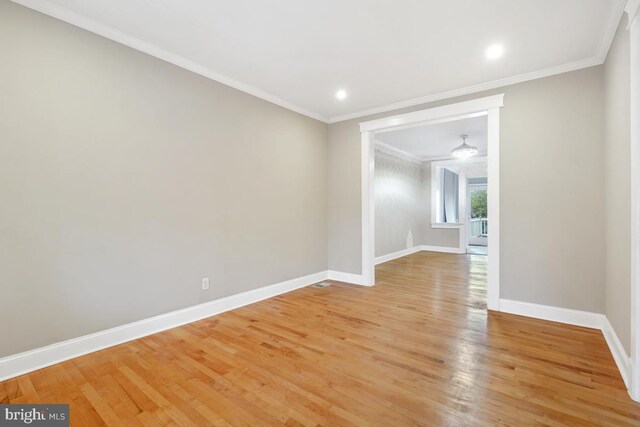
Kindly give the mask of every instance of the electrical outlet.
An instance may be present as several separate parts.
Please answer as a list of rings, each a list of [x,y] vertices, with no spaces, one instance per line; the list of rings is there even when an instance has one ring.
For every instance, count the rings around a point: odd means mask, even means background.
[[[209,288],[209,278],[203,278],[202,281],[202,290],[208,290]]]

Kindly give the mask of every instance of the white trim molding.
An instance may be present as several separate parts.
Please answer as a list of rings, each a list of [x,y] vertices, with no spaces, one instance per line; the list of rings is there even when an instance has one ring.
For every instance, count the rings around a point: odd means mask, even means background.
[[[499,307],[501,312],[568,324],[590,328],[602,329],[602,320],[605,316],[601,314],[590,312],[538,304],[505,299],[499,299]]]
[[[443,161],[454,160],[457,158],[450,154],[448,155],[429,157],[422,158],[421,160],[426,163],[437,161]],[[486,157],[488,152],[484,150],[480,150],[476,155],[476,156],[481,157]]]
[[[328,118],[322,115],[306,109],[265,91],[217,72],[209,68],[145,41],[132,36],[114,28],[72,11],[47,0],[11,0],[13,2],[60,20],[126,46],[144,53],[233,88],[287,109],[323,122],[328,123]]]
[[[424,96],[408,99],[393,103],[342,115],[330,117],[327,123],[334,123],[419,105],[485,91],[569,72],[603,64],[610,48],[622,15],[625,2],[623,1],[618,3],[609,16],[601,37],[600,43],[594,56],[571,62],[505,78]],[[629,0],[630,4],[639,0]]]
[[[459,253],[466,253],[467,243],[467,237],[466,222],[448,223],[438,222],[438,213],[441,209],[441,175],[440,170],[449,166],[455,166],[473,163],[480,163],[487,162],[488,168],[487,154],[465,159],[461,159],[457,158],[430,162],[429,168],[431,174],[430,189],[431,201],[430,208],[431,228],[436,229],[459,229]],[[459,210],[458,215],[460,220],[467,217],[467,199],[466,194],[467,190],[466,177],[460,174],[459,185]]]
[[[380,256],[375,258],[374,264],[377,265],[396,259],[416,253],[422,250],[421,246],[415,246],[413,247],[398,251],[388,254]]]
[[[361,135],[361,229],[361,246],[362,280],[364,285],[371,286],[375,285],[375,268],[374,261],[375,253],[374,248],[375,240],[374,235],[375,231],[374,186],[374,169],[375,157],[373,132],[362,132]]]
[[[631,386],[631,360],[623,346],[609,320],[603,315],[601,330],[623,379],[630,394]]]
[[[446,253],[457,254],[461,254],[466,252],[460,252],[460,249],[456,247],[433,246],[431,245],[421,245],[421,250],[423,251],[434,252]]]
[[[479,112],[487,111],[492,108],[501,108],[504,104],[504,94],[495,95],[423,110],[372,120],[360,123],[360,132],[366,132],[379,131],[400,128],[414,127],[418,125],[427,124],[432,124],[463,119],[471,117],[477,117]]]
[[[459,229],[465,224],[459,223],[446,223],[432,222],[431,224],[431,228],[438,229]]]
[[[595,58],[598,62],[598,65],[604,63],[608,54],[608,52],[613,42],[617,29],[629,3],[632,3],[639,0],[619,0],[617,5],[612,11],[608,18],[598,51]]]
[[[350,284],[359,285],[363,285],[364,283],[362,275],[355,274],[329,270],[327,275],[327,279],[330,280],[342,282]]]
[[[488,248],[490,252],[487,268],[488,281],[487,296],[487,305],[488,309],[497,310],[499,305],[500,291],[500,115],[499,108],[490,108],[488,112],[488,157],[487,155],[488,168],[487,201],[488,215],[491,230],[488,234]],[[491,253],[498,254],[494,258]]]
[[[77,13],[47,0],[11,0],[13,2],[47,15],[142,52],[264,100],[298,113],[326,123],[333,123],[446,99],[484,91],[568,72],[602,64],[606,57],[622,13],[622,6],[614,10],[608,19],[600,43],[595,56],[531,72],[479,84],[419,97],[408,99],[378,107],[362,110],[348,114],[330,117],[311,111],[265,91],[215,71],[203,65],[190,60],[102,23]]]
[[[421,251],[438,252],[443,253],[460,254],[459,248],[453,247],[434,246],[426,245],[420,245],[416,246],[377,257],[374,260],[374,264],[377,265],[413,254]]]
[[[8,379],[77,357],[196,321],[298,289],[327,279],[330,274],[326,271],[293,279],[204,303],[91,334],[2,358],[0,358],[0,382]]]
[[[540,70],[479,84],[425,96],[413,98],[382,106],[363,110],[348,114],[338,116],[330,117],[327,123],[334,123],[391,111],[433,102],[472,94],[516,84],[578,70],[602,64],[604,62],[595,56],[586,59],[547,68]]]
[[[628,27],[630,39],[630,162],[631,200],[631,246],[630,250],[631,262],[631,289],[630,298],[631,310],[630,314],[631,330],[631,377],[630,394],[633,399],[640,402],[640,14],[640,0],[629,0],[626,5],[625,11],[628,17]]]
[[[631,361],[609,321],[604,314],[537,304],[505,299],[499,299],[500,312],[550,321],[600,330],[602,333],[625,384],[629,390],[631,396],[631,391],[629,387],[631,379]]]
[[[400,159],[419,164],[423,164],[424,160],[412,154],[382,142],[378,140],[375,140],[375,150],[380,152]]]
[[[623,11],[627,13],[628,23],[627,29],[629,29],[633,23],[636,17],[637,18],[640,13],[640,0],[628,0]]]
[[[0,381],[2,381],[81,356],[180,326],[264,300],[326,280],[331,280],[358,285],[363,283],[361,275],[332,271],[323,271],[233,295],[116,327],[9,356],[0,359]]]
[[[399,109],[454,97],[475,93],[559,74],[602,64],[606,57],[622,13],[622,7],[614,9],[607,22],[596,54],[592,57],[531,72],[479,84],[419,97],[408,99],[378,107],[362,110],[348,114],[330,117],[311,111],[263,90],[215,71],[203,65],[190,60],[102,23],[77,13],[47,0],[10,0],[16,3],[65,22],[170,63],[259,98],[298,113],[326,123],[333,123]]]

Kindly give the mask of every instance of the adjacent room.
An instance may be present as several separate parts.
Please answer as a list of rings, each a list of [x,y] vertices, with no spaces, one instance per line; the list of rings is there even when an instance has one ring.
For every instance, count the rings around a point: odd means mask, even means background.
[[[350,426],[636,426],[640,423],[640,0],[442,0],[375,2],[361,0],[293,1],[0,0],[0,425],[59,426]]]
[[[466,253],[487,254],[488,237],[488,217],[487,192],[488,186],[487,115],[473,117],[383,132],[375,134],[374,177],[375,231],[375,249],[376,263],[387,261],[420,250],[462,254]]]

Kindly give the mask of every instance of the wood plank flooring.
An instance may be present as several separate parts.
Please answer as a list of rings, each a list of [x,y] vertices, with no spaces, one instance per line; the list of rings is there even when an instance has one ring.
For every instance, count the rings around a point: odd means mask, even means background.
[[[82,357],[0,383],[0,403],[70,403],[72,426],[239,425],[371,425],[390,426],[413,425],[446,426],[482,425],[623,426],[640,425],[640,406],[630,399],[600,331],[485,311],[486,257],[421,252],[377,266],[377,286],[369,288],[336,283],[324,290],[309,287],[240,309]]]

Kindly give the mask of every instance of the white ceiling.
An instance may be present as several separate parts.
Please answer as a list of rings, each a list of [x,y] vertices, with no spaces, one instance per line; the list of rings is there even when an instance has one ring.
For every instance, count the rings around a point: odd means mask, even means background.
[[[602,63],[622,13],[623,0],[397,0],[393,1],[343,0],[308,1],[292,0],[259,1],[254,0],[13,0],[20,3],[304,114],[330,122],[531,79]],[[485,60],[485,48],[491,43],[502,43],[505,49],[505,56],[495,61]],[[349,92],[346,100],[338,101],[334,95],[339,88]]]
[[[451,157],[451,150],[462,143],[460,135],[468,134],[467,143],[479,149],[479,155],[486,154],[487,150],[487,116],[482,116],[473,118],[411,128],[380,133],[375,135],[376,140],[396,150],[421,160],[428,160]]]

